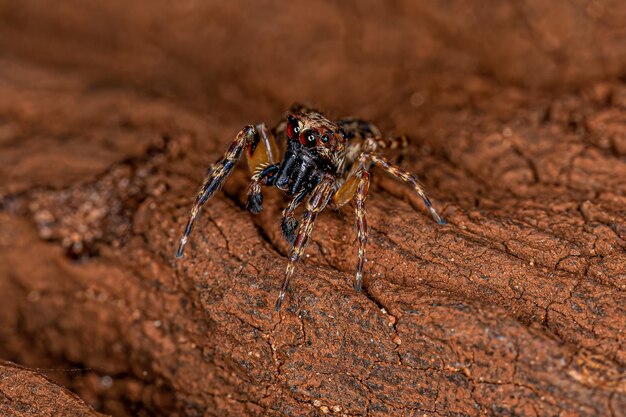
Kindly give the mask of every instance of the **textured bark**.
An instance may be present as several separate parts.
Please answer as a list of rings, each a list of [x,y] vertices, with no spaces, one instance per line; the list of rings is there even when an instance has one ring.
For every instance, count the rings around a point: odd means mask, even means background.
[[[35,2],[0,2],[0,47],[0,324],[0,357],[33,367],[83,369],[79,372],[47,372],[47,376],[72,390],[100,411],[115,415],[506,415],[621,416],[626,408],[626,296],[626,83],[617,78],[626,72],[623,12],[607,3],[523,2],[467,12],[461,2],[396,3],[383,10],[317,4],[308,8],[310,27],[291,17],[300,5],[272,5],[244,13],[233,7],[172,6],[173,23],[161,28],[166,7],[154,2],[151,9],[112,2],[68,3],[50,11]],[[356,294],[351,287],[356,255],[352,210],[323,212],[280,314],[273,311],[289,248],[280,233],[279,217],[286,200],[275,190],[266,190],[264,212],[254,217],[244,209],[247,174],[243,165],[203,211],[182,261],[173,256],[191,201],[205,171],[244,124],[263,120],[273,124],[294,99],[306,99],[339,115],[361,116],[414,139],[402,165],[419,174],[449,224],[438,227],[407,188],[377,173],[367,203],[370,234],[364,293]],[[71,395],[60,397],[58,405],[82,413],[92,412]],[[49,388],[48,382],[27,371],[7,371],[16,384],[36,379]],[[255,30],[265,43],[246,43]],[[13,382],[0,378],[0,393]],[[285,47],[279,55],[275,50],[279,38]]]
[[[60,387],[34,371],[23,368],[9,362],[3,361],[0,365],[0,410],[3,416],[35,416],[39,417],[69,415],[92,417],[101,416],[74,394]]]

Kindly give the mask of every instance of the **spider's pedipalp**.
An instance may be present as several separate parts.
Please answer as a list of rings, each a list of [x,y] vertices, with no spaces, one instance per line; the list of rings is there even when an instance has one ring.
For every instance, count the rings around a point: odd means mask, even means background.
[[[215,164],[208,172],[204,182],[197,195],[178,248],[175,255],[178,259],[183,256],[184,250],[195,221],[199,213],[201,208],[213,195],[221,186],[228,177],[236,163],[240,158],[244,147],[252,143],[256,135],[258,135],[256,128],[252,126],[246,126],[239,132],[227,151],[224,157]]]
[[[263,196],[261,192],[261,185],[273,185],[275,179],[275,175],[281,164],[275,164],[273,165],[269,165],[252,176],[248,191],[248,198],[247,207],[249,211],[255,214],[259,213],[262,209],[263,200]]]
[[[293,275],[296,263],[303,253],[314,226],[317,216],[326,206],[334,191],[335,178],[331,175],[326,175],[320,182],[313,191],[307,202],[305,211],[302,216],[298,230],[298,233],[288,258],[288,262],[284,279],[275,306],[276,311],[280,310],[281,305],[284,299],[290,280]]]
[[[424,189],[423,185],[419,181],[414,175],[402,169],[385,158],[374,153],[364,153],[361,158],[368,159],[378,166],[382,167],[390,175],[407,183],[412,186],[416,193],[421,197],[434,220],[441,225],[445,225],[446,221],[437,213]]]

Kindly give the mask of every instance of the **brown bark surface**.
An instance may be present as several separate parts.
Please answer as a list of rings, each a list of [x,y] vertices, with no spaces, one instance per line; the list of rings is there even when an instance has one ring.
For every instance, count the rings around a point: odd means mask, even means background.
[[[58,369],[44,373],[103,413],[114,415],[279,415],[458,416],[500,415],[543,416],[625,416],[626,405],[626,81],[626,9],[621,2],[539,2],[459,1],[314,3],[282,2],[235,3],[68,1],[51,8],[39,1],[0,2],[0,357],[31,367]],[[223,153],[239,128],[253,122],[277,123],[292,101],[304,101],[336,115],[368,118],[387,131],[408,134],[413,142],[402,164],[420,176],[449,225],[437,226],[407,188],[377,173],[367,202],[370,233],[364,293],[355,293],[351,286],[356,258],[352,212],[327,210],[321,215],[281,313],[273,312],[289,248],[280,233],[279,217],[286,200],[277,190],[266,190],[264,211],[255,217],[244,209],[247,173],[243,164],[203,211],[182,261],[173,255],[196,190],[207,167]],[[0,368],[0,409],[10,415],[27,415],[47,404],[65,415],[95,415],[84,403],[33,372],[4,364]],[[6,393],[19,388],[19,401]]]
[[[3,416],[33,416],[37,417],[71,415],[85,417],[94,417],[101,416],[74,394],[62,388],[34,371],[26,369],[3,360],[0,364],[0,411]]]

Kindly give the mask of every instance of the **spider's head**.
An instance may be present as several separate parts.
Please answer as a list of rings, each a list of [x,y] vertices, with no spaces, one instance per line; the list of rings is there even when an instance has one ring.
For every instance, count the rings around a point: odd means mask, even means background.
[[[315,111],[296,111],[288,116],[286,130],[289,140],[300,144],[301,152],[305,152],[311,155],[316,161],[321,169],[333,171],[333,173],[338,172],[345,158],[347,136],[343,129],[338,125],[329,120],[320,113]]]

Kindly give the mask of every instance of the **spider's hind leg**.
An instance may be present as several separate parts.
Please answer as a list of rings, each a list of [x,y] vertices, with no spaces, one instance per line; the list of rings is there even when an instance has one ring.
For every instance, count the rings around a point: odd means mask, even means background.
[[[387,153],[391,152],[395,161],[400,161],[405,154],[409,144],[409,140],[407,136],[384,136],[378,127],[373,124],[361,119],[349,118],[344,118],[337,122],[347,134],[349,141],[346,153],[346,166],[350,169],[364,152],[380,152]]]
[[[400,136],[389,136],[385,137],[379,136],[371,139],[375,145],[374,149],[379,152],[386,151],[396,151],[400,157],[404,156],[409,145],[410,141],[408,137],[404,135]]]
[[[433,206],[423,186],[413,174],[402,169],[385,158],[374,153],[368,153],[361,156],[365,159],[368,159],[376,165],[384,169],[388,174],[409,184],[422,199],[432,217],[438,224],[443,225],[447,223],[437,212]]]

